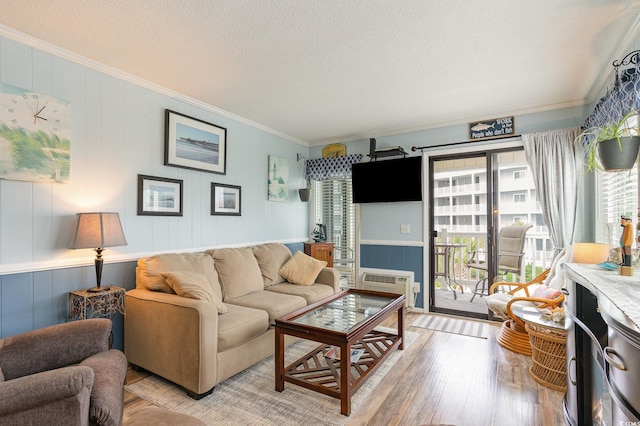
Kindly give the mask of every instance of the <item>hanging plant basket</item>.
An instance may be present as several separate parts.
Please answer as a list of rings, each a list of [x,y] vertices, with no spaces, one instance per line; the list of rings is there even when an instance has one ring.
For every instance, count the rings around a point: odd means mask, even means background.
[[[310,189],[306,188],[303,188],[298,190],[301,201],[306,202],[308,202],[310,197]]]
[[[597,142],[598,148],[598,155],[602,166],[605,171],[619,171],[630,170],[633,166],[637,158],[640,147],[640,136],[630,136],[610,139]]]

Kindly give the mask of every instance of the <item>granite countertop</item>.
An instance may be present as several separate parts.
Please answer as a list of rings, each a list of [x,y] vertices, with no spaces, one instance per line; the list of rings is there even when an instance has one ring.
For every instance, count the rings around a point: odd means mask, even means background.
[[[570,263],[562,265],[570,275],[572,270],[577,276],[583,278],[580,283],[592,286],[598,293],[597,297],[604,296],[622,312],[635,327],[640,330],[640,271],[635,271],[635,276],[620,276],[617,271],[606,270],[596,265]]]

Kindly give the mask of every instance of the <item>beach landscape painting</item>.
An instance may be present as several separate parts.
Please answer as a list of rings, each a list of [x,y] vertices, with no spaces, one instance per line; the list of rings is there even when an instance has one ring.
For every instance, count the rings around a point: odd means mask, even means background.
[[[138,215],[171,216],[182,216],[183,200],[182,202],[183,191],[182,187],[183,181],[181,180],[144,175],[138,175]]]
[[[204,171],[220,174],[226,174],[226,147],[227,141],[225,128],[166,109],[165,146],[165,165]]]

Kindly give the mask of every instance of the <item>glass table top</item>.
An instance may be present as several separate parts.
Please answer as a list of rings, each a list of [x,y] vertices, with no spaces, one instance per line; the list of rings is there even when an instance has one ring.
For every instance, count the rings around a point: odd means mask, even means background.
[[[325,305],[319,307],[294,319],[290,320],[291,323],[300,324],[341,332],[346,332],[355,327],[367,319],[371,317],[395,300],[394,298],[374,296],[370,295],[349,293]]]
[[[528,306],[524,307],[518,306],[513,309],[513,313],[518,317],[525,321],[540,325],[545,326],[552,328],[561,330],[566,328],[565,321],[559,322],[560,323],[545,319],[542,315],[543,310]]]

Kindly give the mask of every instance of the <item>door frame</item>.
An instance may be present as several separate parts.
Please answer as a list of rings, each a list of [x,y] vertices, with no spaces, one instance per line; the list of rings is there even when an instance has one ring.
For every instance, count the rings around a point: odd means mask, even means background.
[[[422,295],[424,310],[426,312],[430,312],[431,306],[430,302],[431,292],[430,278],[432,273],[431,256],[431,248],[430,244],[431,240],[431,225],[430,208],[428,204],[431,197],[431,192],[428,167],[430,162],[430,157],[437,157],[470,154],[484,151],[499,152],[503,150],[509,150],[513,148],[522,148],[523,144],[520,136],[497,141],[481,142],[471,142],[463,144],[448,145],[443,145],[431,148],[424,148],[422,154],[423,159],[422,163],[423,167],[423,235],[422,239],[423,243],[423,272],[424,282]]]

